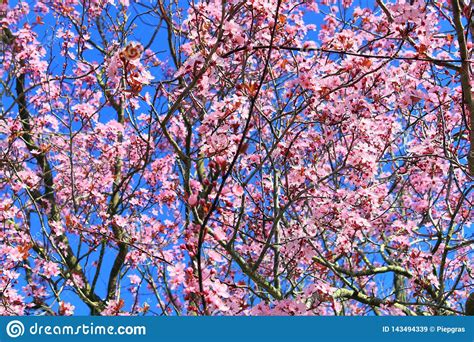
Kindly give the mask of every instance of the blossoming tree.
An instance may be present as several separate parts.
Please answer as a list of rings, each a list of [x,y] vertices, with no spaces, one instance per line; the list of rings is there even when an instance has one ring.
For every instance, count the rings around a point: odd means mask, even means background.
[[[464,312],[464,300],[474,288],[473,233],[474,118],[472,60],[474,24],[470,3],[460,0],[380,0],[364,5],[348,0],[212,0],[208,1],[46,0],[12,3],[1,20],[0,197],[0,315],[35,314],[70,315],[82,305],[92,314],[247,315],[273,314],[284,315],[450,315]]]

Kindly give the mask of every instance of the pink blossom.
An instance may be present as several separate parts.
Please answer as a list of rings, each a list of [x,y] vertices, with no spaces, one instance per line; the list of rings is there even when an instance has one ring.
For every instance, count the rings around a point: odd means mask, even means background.
[[[128,276],[131,284],[136,285],[138,285],[141,281],[141,277],[138,277],[140,276],[133,274],[135,275],[130,275]]]
[[[75,306],[70,303],[69,303],[62,301],[59,304],[60,309],[59,310],[59,314],[62,315],[66,316],[70,316],[74,314]]]
[[[60,272],[59,268],[57,264],[53,262],[46,262],[43,266],[43,274],[47,277],[52,277],[57,276]]]
[[[191,194],[191,195],[188,200],[188,204],[192,207],[196,206],[198,202],[198,195],[195,193]]]

